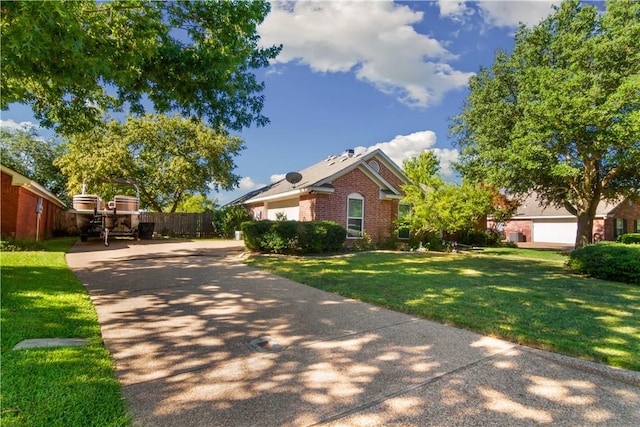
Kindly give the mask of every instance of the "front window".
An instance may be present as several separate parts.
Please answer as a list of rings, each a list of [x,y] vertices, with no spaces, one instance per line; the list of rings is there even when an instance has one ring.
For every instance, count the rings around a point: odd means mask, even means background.
[[[626,225],[626,221],[623,219],[617,218],[615,221],[615,237],[625,234],[626,230],[625,231]]]
[[[398,239],[409,239],[410,237],[409,219],[410,211],[410,204],[400,203],[398,207]]]
[[[360,194],[354,193],[348,196],[347,223],[347,238],[359,238],[363,236],[364,226],[364,199]]]

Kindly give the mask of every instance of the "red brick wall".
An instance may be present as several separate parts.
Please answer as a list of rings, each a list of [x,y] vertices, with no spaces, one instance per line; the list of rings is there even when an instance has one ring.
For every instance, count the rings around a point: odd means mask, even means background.
[[[0,233],[5,236],[9,237],[24,238],[36,238],[36,235],[42,239],[51,237],[54,226],[54,221],[55,213],[61,209],[49,200],[43,199],[43,209],[38,226],[36,207],[39,196],[25,188],[11,185],[12,179],[10,175],[2,173],[1,179],[2,195],[1,208],[2,216]]]
[[[615,240],[615,219],[622,219],[626,220],[626,229],[623,233],[633,233],[637,230],[634,229],[634,221],[640,221],[640,202],[628,202],[626,200],[619,205],[609,214],[604,226],[605,228],[605,235],[608,240]]]
[[[354,170],[340,177],[333,181],[335,192],[329,195],[318,195],[316,205],[316,219],[334,221],[346,228],[347,218],[347,204],[348,196],[352,193],[358,193],[364,197],[364,230],[374,243],[389,236],[394,225],[393,221],[397,218],[398,200],[380,200],[380,187],[359,169]],[[348,243],[356,239],[347,239]]]
[[[522,233],[526,242],[532,242],[532,221],[529,219],[513,219],[504,224],[504,230],[505,238],[508,239],[509,238],[509,234],[513,232],[518,233]],[[489,223],[488,226],[494,226],[494,223]]]
[[[0,204],[1,218],[0,233],[4,236],[11,237],[15,237],[16,231],[16,223],[18,208],[18,202],[19,188],[11,185],[12,180],[11,176],[3,172],[2,172],[0,177],[1,181],[1,193]]]

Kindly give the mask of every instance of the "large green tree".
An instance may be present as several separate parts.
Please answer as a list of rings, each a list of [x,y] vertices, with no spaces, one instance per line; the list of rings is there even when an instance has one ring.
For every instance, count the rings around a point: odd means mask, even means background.
[[[513,53],[498,51],[491,68],[482,68],[469,82],[470,91],[461,113],[453,120],[450,130],[462,151],[458,167],[466,180],[487,181],[519,196],[536,192],[540,202],[547,206],[564,207],[577,217],[578,229],[576,247],[592,242],[593,221],[599,201],[637,195],[640,184],[640,2],[626,0],[606,1],[606,11],[600,13],[595,5],[585,5],[575,0],[562,2],[553,14],[532,28],[522,27],[516,36]]]
[[[405,193],[403,201],[411,205],[411,212],[408,219],[409,226],[414,234],[421,235],[443,231],[450,234],[475,227],[480,218],[491,213],[493,209],[493,192],[491,188],[485,186],[449,183],[444,181],[439,173],[440,169],[439,160],[432,151],[424,151],[416,157],[403,161],[403,170],[411,182],[402,188]]]
[[[45,139],[39,136],[34,129],[19,129],[13,130],[0,127],[0,148],[1,156],[0,160],[2,164],[42,185],[67,204],[70,200],[67,195],[66,188],[66,177],[54,163],[55,159],[64,154],[64,146],[54,139]]]
[[[279,53],[281,47],[260,48],[256,29],[271,8],[267,1],[233,0],[161,1],[119,0],[111,1],[75,0],[49,2],[27,1],[5,1],[0,4],[1,17],[0,31],[2,73],[1,86],[2,96],[0,106],[6,110],[11,103],[28,103],[43,126],[56,128],[59,133],[68,134],[92,128],[108,110],[118,110],[127,105],[132,113],[140,115],[150,103],[157,113],[179,112],[183,115],[204,118],[215,128],[223,126],[237,131],[252,124],[263,125],[269,121],[262,114],[264,84],[256,79],[252,71],[264,66]]]
[[[98,194],[107,199],[116,194],[135,194],[135,187],[139,191],[141,208],[159,211],[175,212],[183,201],[193,195],[206,193],[211,189],[231,189],[237,184],[239,177],[232,173],[235,166],[233,159],[244,147],[241,139],[227,134],[222,130],[217,130],[194,118],[187,119],[179,116],[152,115],[148,114],[140,117],[130,117],[123,123],[114,120],[81,134],[74,135],[68,142],[68,153],[56,162],[68,177],[68,189],[71,194],[79,194],[84,184],[86,193]],[[129,183],[129,187],[123,187],[122,183]]]

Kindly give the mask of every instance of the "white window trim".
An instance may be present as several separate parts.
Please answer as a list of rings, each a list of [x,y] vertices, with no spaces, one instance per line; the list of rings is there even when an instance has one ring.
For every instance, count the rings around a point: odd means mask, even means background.
[[[358,193],[350,193],[347,198],[347,208],[346,217],[347,239],[360,239],[364,236],[364,232],[365,228],[364,225],[365,209],[364,196]],[[362,217],[349,217],[349,206],[350,200],[362,200]],[[349,219],[361,219],[361,236],[349,236]]]

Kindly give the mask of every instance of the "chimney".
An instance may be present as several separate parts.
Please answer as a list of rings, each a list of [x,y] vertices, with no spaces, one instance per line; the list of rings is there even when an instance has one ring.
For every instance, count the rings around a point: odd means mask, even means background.
[[[343,154],[343,156],[348,157],[353,157],[354,153],[354,149],[346,149]]]

